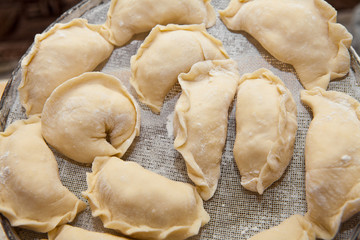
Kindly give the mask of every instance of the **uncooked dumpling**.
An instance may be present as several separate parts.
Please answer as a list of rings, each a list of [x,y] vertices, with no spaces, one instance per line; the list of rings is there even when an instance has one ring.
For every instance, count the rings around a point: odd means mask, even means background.
[[[178,75],[183,72],[188,72],[193,64],[197,62],[207,60],[224,59],[229,58],[223,47],[221,42],[207,33],[204,25],[169,25],[167,26],[156,26],[145,40],[139,49],[136,55],[131,58],[131,67],[132,75],[130,81],[137,93],[140,101],[146,104],[156,113],[160,112],[165,97],[170,90],[177,81]]]
[[[228,111],[229,107],[233,100],[240,77],[237,68],[237,63],[232,60],[215,60],[211,61],[200,62],[193,65],[189,73],[183,73],[179,75],[179,82],[182,89],[182,93],[175,107],[174,127],[175,139],[174,146],[182,155],[186,163],[188,175],[197,186],[198,191],[204,200],[211,198],[215,192],[220,174],[220,165],[223,149],[225,144],[227,131]]]
[[[146,239],[185,239],[198,233],[200,227],[209,222],[209,216],[204,209],[202,200],[194,187],[189,184],[170,180],[164,177],[145,169],[135,162],[127,162],[115,157],[97,157],[92,165],[93,172],[87,174],[88,190],[82,194],[89,199],[93,217],[100,217],[105,227],[113,229],[135,238]]]
[[[227,27],[232,30],[244,30],[250,34],[271,54],[280,61],[293,65],[303,86],[307,89],[310,89],[317,86],[326,89],[330,80],[344,76],[349,71],[350,63],[350,57],[348,52],[352,39],[351,35],[344,26],[336,23],[336,10],[323,0],[232,0],[226,10],[220,12],[221,18]]]
[[[241,175],[241,184],[247,189],[262,194],[267,187],[280,178],[287,167],[292,157],[297,127],[297,112],[295,103],[291,93],[285,86],[283,82],[270,71],[266,69],[259,69],[253,73],[244,75],[240,81],[237,95],[236,112],[236,138],[234,146],[234,157]]]
[[[75,227],[68,225],[63,225],[48,233],[48,236],[49,240],[127,240],[127,238],[120,237],[105,233],[94,232],[86,230],[81,228]]]
[[[325,91],[319,87],[312,90],[301,92],[301,100],[307,105],[311,107],[314,117],[311,123],[306,137],[305,150],[306,180],[307,218],[313,224],[317,237],[323,239],[333,239],[337,232],[341,223],[360,211],[360,105],[358,101],[343,93],[332,91]]]
[[[110,75],[98,72],[92,72],[83,74],[67,81],[55,89],[45,104],[41,119],[42,125],[42,134],[47,142],[64,155],[76,161],[83,163],[91,163],[96,156],[109,156],[116,155],[120,157],[124,154],[134,139],[139,134],[140,120],[140,114],[137,109],[137,105],[132,97],[118,79]]]
[[[248,240],[315,240],[315,234],[310,223],[301,215],[293,215],[277,226],[264,231],[256,235]]]
[[[29,54],[22,60],[22,81],[19,88],[20,99],[23,106],[25,107],[27,115],[37,114],[42,112],[43,106],[46,100],[57,86],[69,79],[88,71],[92,71],[98,65],[110,56],[114,47],[100,35],[98,31],[100,27],[95,25],[89,25],[85,19],[75,19],[66,24],[57,24],[47,32],[36,35],[34,44]]]
[[[214,25],[216,21],[216,15],[214,10],[210,3],[210,0],[136,0],[132,1],[124,0],[112,0],[107,16],[107,20],[101,32],[110,41],[115,45],[122,46],[131,39],[134,34],[149,31],[158,24],[164,25],[172,23],[175,24],[199,24],[204,23],[206,27],[210,27]]]
[[[41,135],[41,127],[40,120],[36,115],[27,120],[19,120],[9,126],[5,132],[0,133],[0,213],[4,215],[10,222],[12,226],[17,226],[39,232],[47,232],[53,229],[57,226],[71,221],[75,218],[76,214],[86,208],[86,204],[78,199],[60,183],[57,163],[53,154],[46,144]]]

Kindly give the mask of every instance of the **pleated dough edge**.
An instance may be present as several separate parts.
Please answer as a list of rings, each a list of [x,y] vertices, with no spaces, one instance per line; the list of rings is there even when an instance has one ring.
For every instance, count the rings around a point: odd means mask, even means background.
[[[336,22],[337,20],[337,11],[328,3],[324,0],[314,0],[314,5],[317,6],[320,13],[323,17],[327,18],[328,26],[329,36],[334,43],[338,42],[337,45],[338,51],[336,56],[332,60],[331,58],[331,63],[329,71],[329,80],[325,86],[321,86],[326,90],[328,84],[330,80],[341,77],[345,76],[349,71],[350,67],[350,55],[348,50],[351,45],[353,37],[347,30],[344,26]],[[314,87],[310,86],[310,89]]]
[[[336,220],[334,225],[338,226],[336,230],[333,232],[328,231],[325,227],[314,223],[308,213],[305,214],[305,218],[312,223],[314,229],[318,237],[325,239],[331,239],[335,236],[338,231],[340,227],[341,222],[343,222],[347,220],[359,211],[355,210],[360,207],[360,198],[358,199],[352,199],[351,201],[347,201],[339,210],[337,215],[333,216]],[[321,96],[331,101],[333,101],[339,104],[347,104],[340,100],[342,99],[337,97],[339,95],[349,103],[351,108],[353,109],[360,122],[360,104],[357,100],[350,96],[344,93],[335,91],[327,91],[319,87],[317,87],[310,90],[305,90],[301,91],[301,101],[312,109],[317,108],[308,98],[310,96]],[[344,211],[352,209],[347,215],[343,215]]]
[[[325,74],[314,79],[313,81],[307,82],[302,81],[299,76],[299,79],[304,88],[310,90],[316,87],[320,87],[326,90],[331,80],[343,77],[349,72],[350,68],[350,56],[349,49],[351,45],[353,37],[342,24],[337,23],[337,11],[328,3],[324,0],[313,0],[314,5],[324,19],[327,20],[329,37],[333,41],[331,41],[337,48],[337,55],[329,59],[328,66],[328,72]],[[294,66],[296,72],[298,71],[296,66]]]
[[[289,237],[289,235],[292,237],[291,240],[315,240],[315,233],[311,224],[303,215],[295,214],[290,216],[279,224],[269,228],[254,235],[248,240],[257,240],[261,239],[265,240],[276,240],[279,235],[283,235],[281,239],[285,239],[285,237]],[[297,228],[298,234],[301,230],[302,235],[295,239],[294,232],[289,230],[295,230],[292,228]]]
[[[302,85],[307,89],[311,89],[314,87],[319,86],[326,89],[330,81],[344,76],[349,72],[350,66],[350,55],[348,49],[350,48],[352,40],[352,36],[342,24],[336,23],[337,19],[337,13],[335,9],[328,3],[324,0],[312,0],[315,6],[319,12],[321,16],[327,19],[328,27],[329,37],[336,46],[338,50],[336,56],[330,59],[329,60],[328,68],[329,68],[327,73],[317,78],[310,82],[306,82],[306,83],[299,78]],[[231,0],[228,6],[225,10],[219,11],[221,19],[229,30],[236,30],[231,27],[231,18],[235,16],[237,12],[241,9],[242,5],[255,0]],[[294,66],[294,67],[297,72],[296,66]]]
[[[311,223],[315,232],[317,237],[323,239],[330,240],[334,238],[338,232],[340,228],[342,222],[344,222],[359,212],[360,206],[360,197],[359,197],[355,199],[352,199],[348,201],[338,209],[337,214],[333,215],[330,219],[328,219],[327,223],[331,222],[332,224],[331,225],[337,227],[333,230],[334,229],[329,229],[321,224],[316,224],[317,221],[312,219],[312,218],[307,212],[305,215],[306,220]],[[349,211],[345,216],[344,212]],[[355,184],[353,188],[357,186]]]
[[[28,124],[32,124],[35,123],[40,122],[40,114],[36,114],[27,119],[22,119],[14,122],[9,125],[5,130],[6,131],[0,132],[1,137],[2,136],[5,137],[9,136],[13,133],[20,127]]]
[[[138,67],[137,61],[141,58],[143,54],[151,45],[158,35],[164,32],[176,31],[180,30],[191,31],[196,31],[201,32],[204,36],[215,44],[218,48],[221,53],[228,58],[229,57],[221,41],[212,36],[207,32],[204,24],[196,25],[182,25],[170,24],[165,26],[163,25],[158,25],[152,29],[150,33],[146,38],[137,51],[136,55],[132,56],[130,61],[131,67],[131,73],[130,82],[132,86],[136,91],[139,101],[140,101],[150,107],[151,110],[155,113],[160,113],[162,105],[158,106],[153,104],[147,99],[146,99],[142,93],[136,80],[137,71]]]
[[[185,114],[190,108],[189,93],[186,87],[184,87],[184,82],[191,81],[189,82],[202,81],[202,79],[195,80],[198,75],[210,74],[211,75],[209,71],[215,67],[219,67],[226,70],[226,74],[234,74],[235,78],[240,79],[239,74],[235,74],[238,70],[237,69],[237,63],[231,59],[226,60],[209,60],[197,63],[193,65],[188,73],[181,73],[178,77],[178,81],[182,89],[182,94],[187,97],[185,99],[188,101],[183,101],[180,108],[180,104],[176,104],[175,108],[174,123],[178,124],[178,129],[174,143],[174,148],[181,153],[186,164],[187,168],[191,169],[193,171],[187,171],[190,178],[196,185],[198,191],[201,196],[205,201],[210,199],[214,194],[217,188],[218,182],[217,180],[214,186],[210,187],[206,180],[205,175],[201,169],[196,162],[193,155],[188,151],[186,149],[182,149],[182,146],[186,143],[187,139],[187,127],[185,118]],[[198,63],[206,64],[206,68],[202,68],[198,67]],[[192,172],[191,177],[189,172]],[[234,69],[233,66],[236,66]]]
[[[131,225],[125,222],[113,221],[111,212],[106,209],[101,209],[102,207],[100,203],[94,193],[95,187],[98,180],[98,176],[102,169],[104,165],[108,162],[111,157],[96,157],[93,163],[92,169],[92,173],[86,173],[88,189],[81,194],[88,199],[91,207],[93,217],[98,217],[103,221],[104,227],[116,230],[117,229],[121,229],[121,233],[135,238],[139,237],[145,239],[146,239],[146,235],[150,233],[153,236],[155,233],[158,237],[150,239],[172,239],[171,236],[181,233],[186,236],[184,239],[194,235],[198,233],[201,226],[205,225],[210,219],[210,217],[206,211],[202,208],[202,212],[203,218],[199,217],[191,226],[174,226],[166,230],[152,228],[144,225],[137,227]],[[194,194],[198,203],[201,203],[201,208],[203,205],[202,199],[193,187]],[[120,161],[124,160],[118,159]]]
[[[345,93],[336,91],[327,91],[322,88],[318,87],[316,87],[310,90],[303,90],[300,92],[301,100],[304,104],[308,106],[312,109],[316,109],[316,106],[306,97],[309,96],[315,96],[315,95],[324,97],[325,98],[340,104],[344,105],[345,103],[339,98],[336,96],[340,96],[346,100],[354,110],[356,114],[358,119],[360,120],[360,104],[357,100],[350,96]]]
[[[30,230],[38,232],[45,233],[50,231],[63,224],[65,224],[74,220],[78,213],[79,213],[86,209],[87,206],[86,203],[77,198],[76,204],[75,205],[72,211],[65,214],[61,216],[56,217],[55,220],[54,220],[47,222],[40,222],[35,220],[29,219],[17,219],[18,217],[11,211],[7,211],[7,209],[3,209],[0,205],[0,209],[6,218],[12,217],[13,221],[11,221],[11,226],[14,227],[19,227]],[[43,230],[39,230],[39,228],[42,228]],[[36,230],[34,228],[35,226]]]
[[[77,200],[73,210],[64,215],[56,217],[56,220],[45,222],[41,222],[31,219],[18,219],[18,216],[11,210],[13,209],[5,208],[0,205],[0,211],[6,218],[11,219],[11,226],[15,227],[19,227],[35,231],[34,227],[39,229],[39,227],[43,229],[43,231],[35,230],[44,233],[52,230],[58,226],[65,223],[73,221],[79,212],[83,211],[86,207],[86,203],[77,198],[77,197],[64,186]],[[8,127],[5,131],[0,133],[1,137],[7,137],[11,135],[19,128],[26,125],[30,124],[34,124],[40,122],[40,114],[36,114],[29,118],[30,119],[25,119],[16,121],[10,125]]]
[[[250,79],[259,79],[259,78],[268,80],[271,84],[276,86],[281,95],[280,106],[280,115],[278,129],[279,137],[272,147],[267,157],[267,162],[262,168],[258,177],[246,182],[240,181],[243,187],[251,191],[261,194],[271,185],[281,177],[288,166],[290,161],[292,158],[297,128],[297,107],[290,91],[286,87],[282,80],[268,70],[263,68],[252,73],[243,75],[239,82],[239,86],[244,82]]]
[[[118,0],[111,0],[110,8],[109,9],[107,13],[107,17],[106,22],[102,25],[101,26],[99,30],[102,36],[108,41],[114,45],[119,47],[124,45],[129,41],[130,41],[132,37],[136,34],[132,33],[131,37],[125,41],[118,43],[115,39],[114,34],[111,30],[112,20],[112,15],[115,10],[115,6],[117,5]],[[202,0],[206,9],[207,14],[206,23],[205,25],[207,29],[215,25],[217,19],[214,7],[211,4],[211,0]],[[175,23],[168,23],[171,24],[177,24]]]
[[[101,27],[98,25],[88,24],[88,20],[80,18],[76,18],[71,21],[67,23],[57,23],[51,28],[47,31],[40,34],[36,34],[35,37],[34,42],[28,54],[22,59],[21,64],[21,71],[22,71],[20,84],[18,88],[21,105],[25,108],[27,117],[29,115],[32,108],[32,104],[28,103],[28,91],[24,88],[28,81],[27,75],[28,73],[28,68],[31,63],[33,58],[35,57],[39,50],[42,41],[52,35],[58,30],[70,28],[74,26],[86,27],[91,30],[97,32],[101,35],[99,32]]]
[[[218,11],[220,16],[220,18],[228,29],[232,30],[236,30],[232,28],[231,27],[230,20],[228,20],[236,15],[236,14],[240,9],[242,5],[243,4],[250,1],[254,1],[252,0],[231,0],[228,5],[224,10],[220,10]]]

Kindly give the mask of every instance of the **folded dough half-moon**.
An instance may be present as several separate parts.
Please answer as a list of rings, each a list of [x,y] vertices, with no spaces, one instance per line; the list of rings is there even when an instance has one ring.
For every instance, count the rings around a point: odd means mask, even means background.
[[[0,213],[4,215],[10,222],[12,226],[17,226],[39,232],[47,232],[53,229],[57,226],[72,221],[78,213],[86,208],[86,204],[80,200],[65,187],[60,182],[57,163],[53,154],[41,136],[41,124],[38,116],[34,116],[27,120],[19,120],[10,125],[5,132],[0,133]]]
[[[178,75],[183,72],[188,72],[193,64],[199,61],[221,59],[227,59],[228,55],[224,49],[221,42],[207,33],[204,25],[170,25],[164,26],[157,25],[145,40],[135,55],[131,59],[131,68],[132,74],[130,82],[138,94],[139,100],[149,106],[156,113],[160,112],[164,99],[167,94],[177,81]]]
[[[55,229],[48,233],[48,239],[51,240],[129,240],[126,238],[104,233],[90,231],[80,228],[65,224]]]
[[[110,8],[107,14],[107,19],[101,30],[102,35],[115,45],[122,46],[131,39],[134,34],[151,31],[150,30],[158,24],[164,25],[171,24],[200,24],[204,23],[206,27],[210,27],[214,25],[216,21],[216,14],[209,0],[136,0],[132,1],[124,0],[112,0],[111,3]]]
[[[313,225],[317,237],[323,239],[333,239],[337,232],[341,223],[360,211],[360,103],[353,98],[343,93],[332,91],[325,91],[319,87],[312,90],[301,92],[301,100],[307,105],[311,107],[314,116],[309,128],[306,138],[305,149],[306,181],[306,189],[307,211],[306,216]]]
[[[315,233],[311,225],[303,216],[299,215],[293,215],[284,221],[279,225],[269,229],[257,234],[248,240],[315,240]]]
[[[114,47],[98,33],[100,26],[92,25],[88,24],[86,19],[75,19],[66,24],[57,24],[47,32],[36,35],[34,44],[30,52],[22,61],[22,79],[19,88],[20,101],[26,110],[26,114],[29,115],[41,113],[45,102],[55,88],[62,83],[67,80],[88,71],[92,71],[98,65],[110,56]]]
[[[93,172],[87,174],[88,190],[82,194],[88,198],[94,218],[99,216],[105,227],[113,229],[135,238],[146,239],[185,239],[198,233],[200,227],[209,222],[209,216],[203,207],[203,203],[201,198],[194,187],[189,184],[171,180],[145,169],[135,162],[127,162],[115,157],[97,157],[92,165]]]
[[[244,30],[250,34],[271,54],[280,61],[291,64],[295,69],[302,84],[307,90],[317,86],[326,89],[330,80],[347,75],[350,65],[350,58],[348,50],[351,44],[352,37],[345,27],[336,23],[336,10],[323,0],[232,0],[229,5],[224,11],[220,11],[221,18],[227,27],[232,30]]]
[[[295,137],[297,129],[297,110],[296,105],[291,93],[285,86],[283,82],[270,71],[266,69],[259,69],[253,73],[242,76],[238,89],[236,108],[236,137],[234,147],[234,157],[242,178],[241,183],[246,189],[262,194],[267,187],[280,178],[291,160],[295,141]]]
[[[118,79],[110,75],[98,72],[90,72],[81,75],[67,81],[55,89],[45,104],[41,118],[42,126],[42,134],[47,142],[64,155],[76,161],[83,163],[91,163],[96,156],[109,156],[116,155],[120,157],[124,154],[135,138],[139,134],[140,122],[140,114],[135,101]]]
[[[228,109],[234,98],[238,82],[240,78],[237,68],[237,62],[230,60],[217,60],[200,62],[193,65],[189,73],[181,73],[179,76],[179,82],[182,89],[182,93],[175,107],[174,127],[175,139],[174,143],[175,149],[181,153],[186,163],[188,175],[196,185],[198,191],[204,200],[210,199],[213,195],[217,187],[218,180],[220,176],[220,166],[222,154],[226,139],[228,116]]]

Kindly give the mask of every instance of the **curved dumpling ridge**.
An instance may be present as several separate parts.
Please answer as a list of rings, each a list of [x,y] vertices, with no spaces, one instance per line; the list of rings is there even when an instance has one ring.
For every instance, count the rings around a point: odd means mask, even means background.
[[[86,208],[86,204],[80,200],[65,187],[61,183],[59,176],[57,162],[52,152],[46,144],[41,135],[41,125],[39,116],[34,116],[26,120],[19,120],[11,124],[6,130],[0,134],[0,211],[10,222],[12,226],[17,226],[39,232],[47,232],[53,229],[57,226],[72,221],[78,213]]]
[[[210,2],[210,0],[184,0],[180,1],[176,0],[157,0],[154,7],[154,0],[139,0],[130,2],[126,0],[112,0],[105,24],[101,28],[101,32],[103,36],[115,45],[122,46],[131,39],[134,34],[150,31],[154,27],[159,24],[161,25],[174,24],[200,24],[204,23],[206,27],[210,27],[214,25],[216,21],[216,16],[215,11]]]
[[[238,82],[240,78],[237,67],[237,63],[230,59],[226,60],[210,60],[194,64],[188,73],[181,73],[178,78],[182,89],[182,93],[175,106],[174,127],[175,136],[174,145],[175,149],[181,153],[186,163],[188,174],[190,178],[196,185],[198,191],[203,199],[207,200],[211,198],[216,190],[220,173],[220,166],[223,150],[226,140],[228,116],[228,110],[234,98]]]
[[[46,100],[57,86],[69,79],[77,76],[87,71],[91,71],[102,62],[109,57],[114,47],[98,33],[101,26],[89,24],[86,19],[75,19],[65,24],[60,23],[56,24],[49,30],[41,34],[37,34],[33,45],[30,51],[21,62],[22,79],[18,89],[21,103],[25,109],[28,116],[41,113]]]
[[[139,135],[140,127],[140,113],[136,102],[123,85],[118,79],[110,75],[99,72],[92,72],[83,74],[67,81],[55,89],[45,104],[41,119],[43,127],[42,133],[47,142],[63,154],[76,161],[83,163],[91,163],[96,156],[123,156],[133,141],[135,137]]]
[[[344,76],[348,73],[350,66],[350,56],[348,50],[352,41],[352,36],[343,25],[336,23],[337,12],[332,6],[323,0],[306,0],[302,1],[290,0],[276,0],[274,3],[266,0],[232,0],[227,8],[220,12],[220,17],[227,27],[232,30],[244,30],[250,34],[272,55],[280,61],[291,64],[295,69],[302,84],[307,90],[317,86],[326,89],[331,80]]]
[[[185,239],[198,233],[200,227],[209,222],[209,216],[203,208],[202,200],[194,187],[189,184],[170,180],[162,176],[145,169],[135,162],[127,162],[115,157],[97,157],[92,165],[93,172],[87,174],[88,190],[82,194],[89,200],[92,211],[93,217],[100,217],[105,227],[113,229],[135,238],[146,239]]]
[[[301,101],[312,109],[313,115],[306,138],[305,146],[306,188],[307,212],[305,216],[313,225],[317,237],[324,239],[333,239],[337,232],[341,223],[360,211],[360,152],[359,148],[360,142],[360,104],[358,101],[344,93],[333,91],[326,91],[320,88],[314,88],[314,89],[301,92]]]
[[[260,69],[252,73],[243,75],[239,82],[236,111],[236,131],[237,133],[234,146],[234,157],[242,176],[241,183],[246,189],[262,194],[266,188],[281,177],[288,165],[292,157],[297,127],[297,112],[296,105],[291,93],[280,79],[267,69]],[[247,82],[251,84],[255,81],[265,81],[268,88],[272,88],[271,92],[276,91],[278,100],[274,102],[264,98],[272,96],[266,92],[262,96],[261,87],[262,85],[258,84],[253,86],[252,91],[244,94],[251,95],[251,101],[257,99],[263,103],[257,105],[262,105],[244,112],[246,109],[239,107],[240,103],[247,105],[246,101],[241,96],[243,84]],[[278,101],[278,115],[274,116],[266,116],[260,111],[268,111],[275,112],[269,106],[263,104],[269,102],[273,108]],[[242,125],[243,121],[252,121],[256,122],[258,128],[248,129],[242,129],[253,125],[245,126]],[[259,127],[271,123],[273,118],[275,125],[265,129]],[[259,167],[255,169],[254,166]]]
[[[136,55],[132,56],[131,61],[131,70],[132,74],[130,80],[131,85],[133,86],[137,93],[139,100],[149,106],[154,113],[159,113],[166,95],[177,81],[177,77],[180,73],[189,71],[192,65],[197,62],[206,60],[223,59],[229,58],[220,40],[216,39],[207,32],[204,25],[178,25],[170,24],[166,26],[159,25],[154,28],[139,48]]]

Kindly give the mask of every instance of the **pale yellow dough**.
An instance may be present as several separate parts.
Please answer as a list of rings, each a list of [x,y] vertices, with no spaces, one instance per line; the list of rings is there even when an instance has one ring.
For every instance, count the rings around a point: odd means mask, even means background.
[[[61,184],[59,176],[57,163],[53,154],[46,144],[41,135],[41,126],[39,116],[34,116],[27,120],[19,120],[10,125],[5,132],[0,133],[0,213],[4,215],[10,222],[12,226],[17,226],[39,232],[47,232],[53,229],[57,226],[71,221],[75,218],[76,214],[86,208],[86,204],[79,199]]]
[[[293,215],[277,226],[269,229],[257,234],[248,240],[315,240],[315,234],[310,223],[301,215]]]
[[[0,81],[0,98],[1,98],[4,92],[6,86],[8,82],[7,80],[3,81]]]
[[[253,73],[242,76],[238,89],[237,95],[236,112],[236,137],[234,147],[234,157],[241,175],[241,184],[247,189],[261,194],[274,182],[280,178],[291,160],[295,141],[295,137],[297,129],[297,112],[296,105],[291,93],[285,86],[283,82],[270,71],[266,69],[259,69]]]
[[[232,30],[244,30],[250,34],[272,55],[280,61],[293,65],[298,75],[300,81],[307,90],[317,86],[326,89],[330,80],[344,76],[348,73],[350,65],[350,58],[348,50],[351,44],[352,37],[345,27],[336,23],[336,10],[323,0],[231,0],[230,4],[224,11],[220,11],[221,18],[227,27]]]
[[[115,236],[110,234],[89,231],[81,228],[75,227],[68,225],[63,225],[48,233],[48,239],[51,240],[127,240],[127,238]]]
[[[198,191],[204,200],[210,199],[213,195],[217,187],[218,180],[220,176],[220,166],[222,154],[226,139],[228,115],[228,109],[234,98],[238,82],[240,78],[237,68],[237,63],[232,60],[215,60],[201,62],[194,64],[189,73],[183,73],[179,75],[179,82],[182,89],[182,93],[175,107],[174,127],[175,139],[174,143],[175,149],[181,153],[185,160],[189,177],[196,185]]]
[[[229,57],[223,47],[221,42],[207,33],[204,25],[170,25],[164,26],[157,25],[145,40],[139,49],[136,55],[131,58],[131,67],[132,75],[130,81],[132,85],[135,89],[138,95],[139,100],[149,106],[154,112],[159,113],[166,95],[177,81],[178,75],[183,72],[188,72],[193,64],[197,62],[206,60],[225,59]]]
[[[121,232],[132,237],[142,239],[185,239],[198,233],[200,227],[209,222],[209,216],[204,209],[202,200],[195,188],[189,184],[170,180],[164,177],[145,169],[135,162],[127,162],[115,157],[97,157],[92,165],[93,172],[87,174],[88,190],[82,194],[89,199],[93,217],[100,217],[106,228],[110,228]]]
[[[91,163],[96,156],[110,156],[115,155],[121,157],[126,151],[139,133],[140,125],[140,112],[135,101],[118,79],[110,75],[98,72],[92,72],[83,74],[67,81],[55,89],[45,104],[41,119],[42,125],[42,133],[47,142],[64,155],[78,162],[85,163]]]
[[[319,87],[312,90],[301,92],[301,100],[307,105],[311,107],[314,117],[311,123],[306,137],[305,150],[306,178],[306,195],[308,212],[305,216],[313,224],[317,237],[323,239],[333,239],[337,232],[341,223],[360,211],[360,103],[353,98],[343,93],[332,91],[325,91]]]
[[[210,0],[136,0],[132,1],[126,0],[112,0],[107,16],[107,19],[101,30],[102,35],[115,45],[120,46],[126,44],[131,39],[134,34],[151,31],[150,30],[158,24],[164,25],[173,23],[174,24],[199,24],[204,23],[206,27],[210,27],[214,25],[216,21],[216,15],[214,10],[210,3]]]
[[[46,100],[57,86],[69,79],[88,71],[92,71],[98,65],[110,56],[114,47],[99,34],[100,26],[92,25],[88,24],[86,19],[75,19],[66,24],[57,24],[47,32],[36,35],[34,44],[30,52],[22,61],[22,80],[19,87],[20,100],[25,109],[27,115],[38,114],[42,112],[43,106]]]

